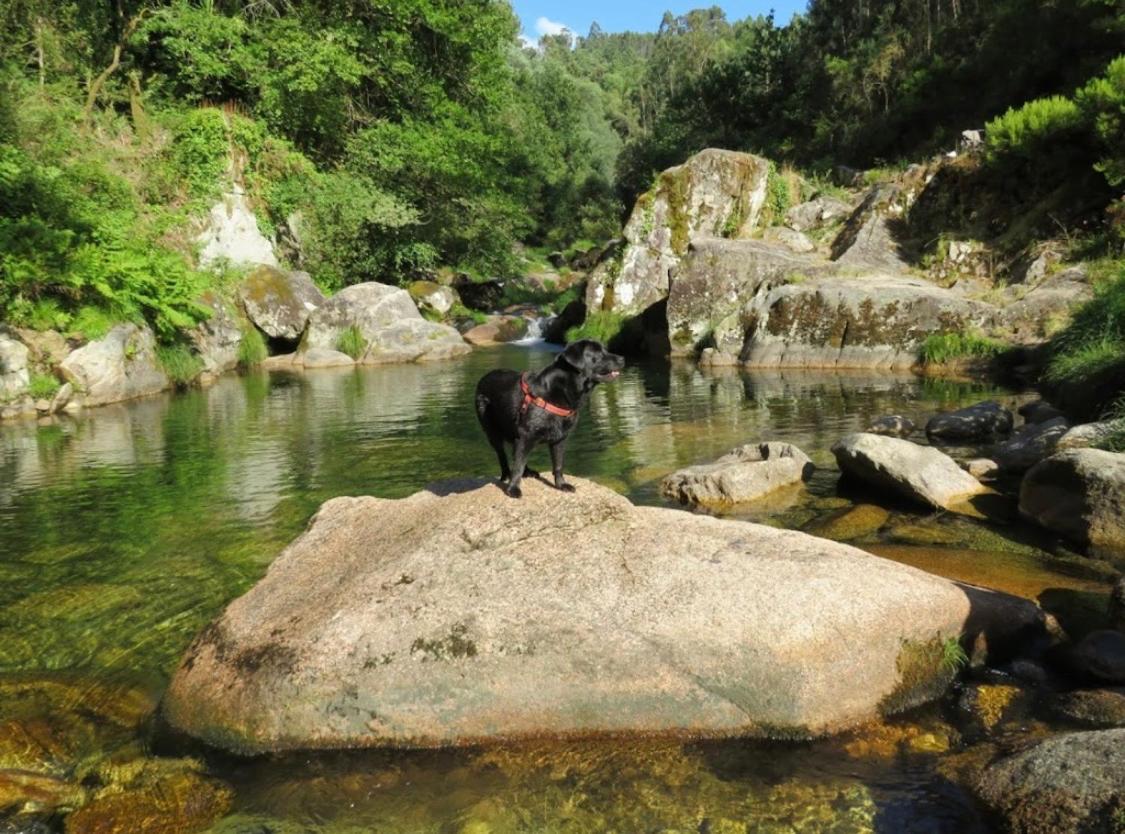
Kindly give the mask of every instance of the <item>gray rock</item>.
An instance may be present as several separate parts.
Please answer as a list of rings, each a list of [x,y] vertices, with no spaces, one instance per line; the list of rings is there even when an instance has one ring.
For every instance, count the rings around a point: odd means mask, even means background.
[[[26,395],[30,383],[30,376],[28,368],[28,349],[23,343],[0,332],[0,402],[15,400]]]
[[[916,426],[910,419],[900,415],[889,415],[878,418],[866,429],[867,433],[886,436],[905,438],[914,433]]]
[[[363,364],[374,364],[442,359],[467,353],[472,349],[454,328],[424,320],[407,291],[380,283],[370,282],[350,286],[339,292],[310,315],[302,350],[317,348],[337,350],[341,335],[350,327],[355,327],[368,345],[359,362]]]
[[[352,366],[356,361],[350,356],[339,351],[323,348],[313,348],[298,353],[296,357],[306,369]]]
[[[962,468],[979,481],[995,480],[1001,473],[1001,466],[994,460],[986,458],[978,458],[964,462]]]
[[[688,251],[689,243],[698,238],[721,237],[746,238],[757,226],[766,197],[769,167],[767,160],[744,153],[707,148],[680,165],[663,171],[653,189],[638,199],[624,230],[626,245],[620,257],[605,260],[592,273],[587,285],[586,303],[589,310],[610,310],[626,315],[636,315],[668,296],[669,275]]]
[[[210,210],[206,225],[198,239],[201,246],[199,257],[200,265],[226,264],[234,266],[266,265],[276,267],[278,262],[270,241],[261,233],[255,214],[247,202],[244,191],[236,184]]]
[[[203,370],[208,373],[218,375],[233,369],[238,365],[243,334],[239,323],[223,301],[213,293],[209,293],[200,301],[211,310],[211,316],[193,328],[189,335],[197,353],[203,364]]]
[[[74,388],[71,383],[67,382],[61,385],[50,402],[50,413],[56,413],[62,411],[70,403],[71,399],[74,395]]]
[[[1109,622],[1109,627],[1125,634],[1125,575],[1118,578],[1113,587],[1111,594],[1108,608]]]
[[[713,348],[706,348],[701,352],[699,360],[699,365],[703,367],[732,367],[739,364],[737,356],[719,351]]]
[[[441,285],[431,281],[416,281],[410,284],[408,291],[411,297],[417,304],[419,309],[431,311],[439,316],[446,316],[460,299],[457,293],[452,287]]]
[[[171,382],[160,367],[156,354],[155,339],[150,329],[129,323],[115,326],[104,338],[91,342],[69,354],[60,367],[63,376],[81,396],[83,405],[92,406],[120,401],[155,393],[171,387]]]
[[[992,450],[992,456],[1004,471],[1012,473],[1022,473],[1055,452],[1058,442],[1069,431],[1069,424],[1065,418],[1060,416],[1043,422],[1027,424],[1016,429],[1008,440],[995,446]]]
[[[1125,727],[1125,688],[1106,688],[1102,689],[1082,690],[1057,694],[1048,699],[1048,705],[1052,713],[1064,720],[1087,727],[1098,728]]]
[[[1113,433],[1125,429],[1125,425],[1120,421],[1105,421],[1096,423],[1082,424],[1071,428],[1061,437],[1056,445],[1056,450],[1061,451],[1097,447]]]
[[[971,406],[951,412],[936,415],[928,421],[925,429],[928,436],[945,440],[981,440],[1010,433],[1014,423],[1012,412],[998,403],[990,401],[975,404]]]
[[[1125,808],[1125,729],[1114,729],[1068,734],[1050,738],[1021,753],[1000,760],[987,768],[977,782],[976,792],[989,807],[1004,819],[1007,830],[1021,834],[1115,834],[1114,821]]]
[[[264,265],[251,272],[239,286],[238,293],[248,318],[269,337],[295,341],[300,338],[306,327],[311,313],[326,303],[323,295],[306,272],[287,272]]]
[[[763,238],[766,242],[779,244],[796,253],[810,253],[815,251],[816,246],[807,236],[800,232],[784,227],[769,227],[763,234]]]
[[[804,736],[834,731],[928,700],[944,690],[953,674],[942,662],[942,643],[983,618],[1003,627],[1010,619],[950,581],[807,534],[659,508],[636,507],[612,491],[575,477],[576,494],[563,494],[537,481],[526,481],[523,500],[511,500],[490,481],[439,484],[405,499],[337,498],[323,505],[306,531],[272,563],[266,576],[205,629],[186,653],[163,700],[170,725],[217,746],[245,752],[317,747],[420,746],[606,733]]]
[[[1052,335],[1060,324],[1060,316],[1065,323],[1066,313],[1093,297],[1093,290],[1083,268],[1075,268],[1062,271],[1047,278],[1029,290],[1023,285],[1013,285],[1007,290],[1008,298],[1006,303],[1002,305],[999,322],[1013,340],[1026,343],[1038,343]]]
[[[980,129],[971,129],[962,131],[958,143],[958,150],[962,153],[974,152],[983,148],[984,144],[984,131]]]
[[[842,472],[874,487],[890,490],[900,496],[937,508],[949,508],[987,490],[973,477],[959,467],[953,459],[934,448],[921,446],[906,440],[861,433],[843,438],[832,447],[832,451]]]
[[[1046,528],[1076,541],[1092,545],[1095,549],[1116,552],[1125,551],[1125,455],[1094,449],[1071,449],[1056,454],[1038,463],[1025,474],[1020,490],[1019,509],[1023,516]]]
[[[1065,416],[1061,411],[1044,400],[1040,399],[1023,404],[1017,409],[1017,413],[1024,418],[1025,424],[1031,425],[1051,421]]]
[[[1089,633],[1072,648],[1069,654],[1070,664],[1080,676],[1105,684],[1125,684],[1125,633],[1110,629],[1106,629]]]
[[[710,464],[687,467],[667,476],[661,483],[661,494],[687,504],[717,505],[752,501],[775,490],[808,480],[815,468],[809,458],[798,448],[788,443],[768,442],[740,446]]]
[[[850,216],[832,244],[832,259],[849,266],[873,267],[894,272],[904,272],[909,269],[909,265],[896,238],[894,223],[901,218],[905,210],[905,195],[899,185],[881,184],[872,188],[862,202]]]
[[[798,232],[807,232],[844,218],[851,214],[853,208],[846,203],[831,197],[819,196],[809,201],[796,205],[787,210],[785,217],[785,222],[788,227]]]
[[[14,329],[10,332],[29,349],[28,362],[29,366],[45,369],[55,369],[70,352],[71,348],[65,337],[57,331],[53,330],[38,331],[29,329]],[[4,327],[0,324],[0,336]]]

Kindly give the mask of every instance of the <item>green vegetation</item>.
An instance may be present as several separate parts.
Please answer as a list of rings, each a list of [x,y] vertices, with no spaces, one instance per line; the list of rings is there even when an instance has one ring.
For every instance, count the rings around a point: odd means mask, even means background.
[[[1115,276],[1099,283],[1095,288],[1095,297],[1080,308],[1073,316],[1070,323],[1050,341],[1050,356],[1045,375],[1047,382],[1056,385],[1071,384],[1094,385],[1102,374],[1119,368],[1125,377],[1125,262],[1119,262]],[[1112,399],[1116,395],[1116,391],[1107,391],[1105,395]]]
[[[957,637],[951,637],[942,642],[942,658],[941,663],[944,669],[956,672],[969,665],[969,658]]]
[[[61,386],[61,384],[58,379],[51,375],[35,373],[31,375],[28,392],[32,399],[50,399],[55,395]]]
[[[204,368],[201,359],[186,345],[177,343],[157,346],[157,358],[162,368],[169,378],[179,387],[183,387],[195,381]]]
[[[337,339],[336,346],[337,350],[348,355],[353,359],[358,361],[363,356],[367,349],[368,345],[367,341],[357,327],[353,325],[342,331]]]
[[[1006,344],[973,332],[953,332],[928,336],[921,346],[920,357],[925,365],[939,365],[962,359],[981,358],[993,358],[1003,353],[1006,348]]]
[[[263,334],[250,323],[246,322],[243,327],[241,341],[239,345],[239,364],[245,367],[251,367],[260,363],[268,356],[268,348]]]
[[[607,345],[620,334],[627,324],[627,317],[612,311],[593,311],[588,314],[583,324],[569,329],[566,333],[566,339],[567,343],[585,339],[592,339]]]

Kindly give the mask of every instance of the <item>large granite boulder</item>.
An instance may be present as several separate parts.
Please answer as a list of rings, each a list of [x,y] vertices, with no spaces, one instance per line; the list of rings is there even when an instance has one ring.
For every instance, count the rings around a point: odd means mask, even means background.
[[[997,402],[989,401],[976,404],[957,410],[936,415],[927,422],[925,429],[927,436],[944,440],[984,440],[1011,432],[1014,422],[1012,412]]]
[[[832,259],[850,266],[869,268],[873,267],[894,272],[905,271],[910,266],[898,240],[898,229],[909,203],[908,195],[899,184],[886,183],[873,187],[861,203],[851,214],[832,244]]]
[[[272,563],[265,577],[201,633],[183,657],[163,701],[170,725],[212,744],[242,752],[309,748],[442,745],[548,736],[673,732],[697,735],[811,736],[837,730],[934,698],[954,676],[942,649],[965,631],[1004,629],[1014,622],[1008,597],[970,588],[803,533],[657,508],[638,507],[606,488],[575,478],[576,493],[566,495],[536,480],[526,481],[522,500],[509,499],[492,481],[452,482],[434,486],[405,499],[339,498],[324,503],[307,530]]]
[[[960,468],[953,459],[936,449],[919,445],[907,440],[864,433],[846,436],[831,448],[843,473],[875,488],[888,490],[900,497],[941,509],[948,509],[988,490],[976,479]]]
[[[1058,440],[1055,448],[1059,451],[1087,448],[1096,448],[1106,441],[1110,436],[1117,432],[1125,432],[1125,421],[1119,420],[1102,421],[1102,422],[1079,424],[1070,429]]]
[[[210,316],[190,331],[189,336],[203,364],[203,371],[216,375],[229,371],[239,364],[243,333],[239,322],[223,300],[209,291],[200,301],[212,312]]]
[[[672,354],[693,355],[704,345],[714,346],[719,352],[735,355],[749,365],[769,367],[804,367],[909,368],[917,364],[921,344],[934,331],[983,327],[995,317],[995,308],[918,279],[874,270],[858,275],[848,268],[760,241],[696,240],[677,269],[668,294],[667,319]]]
[[[30,383],[30,377],[28,367],[28,349],[22,342],[0,330],[0,402],[18,399],[26,394]]]
[[[407,291],[385,284],[369,282],[346,287],[312,312],[301,348],[307,350],[314,348],[339,349],[340,340],[346,330],[354,327],[367,345],[357,361],[364,364],[374,364],[443,359],[467,353],[471,348],[454,328],[424,320]]]
[[[990,455],[1004,471],[1011,473],[1023,473],[1042,460],[1055,452],[1058,442],[1069,431],[1069,422],[1061,416],[1043,422],[1026,424],[1016,429],[1009,439],[994,447]]]
[[[1078,542],[1087,543],[1096,549],[1114,552],[1125,552],[1125,455],[1096,449],[1070,449],[1056,454],[1040,462],[1027,472],[1021,485],[1018,509],[1023,516],[1046,528]]]
[[[663,479],[660,486],[662,494],[687,504],[717,505],[752,501],[778,489],[800,483],[811,477],[814,467],[808,456],[798,448],[788,443],[768,442],[740,446],[712,463],[688,467],[677,471]]]
[[[293,341],[300,338],[313,311],[325,304],[325,297],[306,272],[287,272],[272,267],[262,266],[248,274],[237,290],[248,318],[269,337]]]
[[[1008,831],[1026,834],[1117,834],[1125,808],[1125,728],[1069,734],[1050,738],[1025,751],[1001,760],[987,767],[976,785],[977,794],[1004,820]]]
[[[1065,322],[1068,313],[1093,297],[1093,288],[1083,268],[1066,269],[1051,276],[1029,289],[1025,285],[1017,284],[1008,288],[1006,302],[1001,307],[1000,321],[1011,340],[1024,343],[1040,343],[1054,334],[1061,322]]]
[[[451,287],[442,285],[432,281],[420,280],[411,283],[408,288],[408,292],[420,309],[427,310],[438,316],[444,316],[448,314],[459,300],[456,290]]]
[[[696,238],[725,237],[746,238],[757,225],[766,196],[770,165],[763,158],[733,151],[708,149],[698,153],[682,164],[664,171],[653,188],[638,199],[624,230],[626,244],[620,257],[611,258],[598,266],[591,275],[587,287],[586,302],[589,310],[605,310],[634,317],[666,297],[669,289],[669,274],[687,252],[689,243]]]
[[[155,337],[150,329],[129,323],[115,326],[104,338],[90,342],[69,354],[59,368],[67,382],[71,384],[84,405],[91,406],[121,401],[159,392],[171,387],[171,381],[162,369],[157,358]]]
[[[842,201],[829,196],[822,195],[804,203],[793,206],[787,210],[784,217],[786,226],[798,232],[806,232],[848,217],[852,212],[852,207]]]

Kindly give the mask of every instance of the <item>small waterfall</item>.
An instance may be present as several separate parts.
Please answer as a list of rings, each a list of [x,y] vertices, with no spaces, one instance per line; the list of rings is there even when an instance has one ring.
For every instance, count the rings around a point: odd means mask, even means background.
[[[541,344],[544,340],[544,335],[551,322],[555,317],[554,315],[528,319],[528,328],[525,336],[521,339],[514,342],[515,344],[528,345]]]

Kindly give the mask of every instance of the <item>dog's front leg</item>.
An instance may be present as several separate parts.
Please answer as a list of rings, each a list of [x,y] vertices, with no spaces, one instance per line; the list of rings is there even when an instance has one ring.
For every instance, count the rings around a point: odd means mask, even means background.
[[[555,487],[560,490],[566,492],[575,492],[575,487],[565,482],[563,471],[565,452],[565,439],[549,445]]]
[[[520,483],[525,472],[525,468],[531,445],[527,438],[518,435],[513,445],[513,462],[511,479],[506,491],[509,496],[515,498],[522,498],[522,491],[520,487]]]

